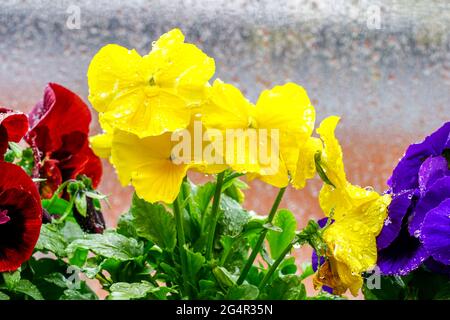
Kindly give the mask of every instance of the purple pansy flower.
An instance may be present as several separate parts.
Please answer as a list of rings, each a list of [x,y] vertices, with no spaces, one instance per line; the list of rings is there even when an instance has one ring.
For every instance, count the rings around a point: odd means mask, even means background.
[[[448,122],[420,143],[409,146],[404,156],[398,164],[388,182],[392,196],[392,201],[389,207],[389,215],[385,222],[384,228],[377,239],[378,255],[378,264],[383,274],[392,275],[405,275],[417,268],[424,263],[430,269],[447,271],[450,264],[450,122]]]

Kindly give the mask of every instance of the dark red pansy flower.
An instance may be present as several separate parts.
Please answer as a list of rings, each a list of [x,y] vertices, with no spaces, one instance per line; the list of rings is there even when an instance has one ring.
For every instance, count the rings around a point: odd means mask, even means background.
[[[39,236],[42,222],[42,209],[39,194],[34,183],[24,170],[18,166],[7,162],[0,162],[0,272],[12,271],[17,269],[24,262],[30,258]]]
[[[79,175],[83,174],[91,178],[94,188],[99,184],[102,173],[102,167],[100,159],[95,155],[89,146],[88,138],[91,116],[88,106],[74,93],[62,86],[51,82],[45,89],[44,99],[35,106],[29,115],[30,130],[26,138],[27,142],[34,148],[37,157],[39,176],[47,180],[40,185],[41,195],[45,198],[51,197],[59,185],[64,181],[75,178]]]
[[[20,112],[17,112],[0,106],[0,161],[3,160],[4,155],[8,147],[8,141],[19,142],[28,131],[28,119],[26,115]]]

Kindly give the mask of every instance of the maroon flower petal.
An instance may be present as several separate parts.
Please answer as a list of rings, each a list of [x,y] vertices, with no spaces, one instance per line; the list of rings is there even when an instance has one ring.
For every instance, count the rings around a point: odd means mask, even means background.
[[[19,142],[24,136],[28,130],[28,119],[26,115],[20,112],[16,112],[12,110],[0,106],[0,161],[3,160],[4,155],[8,147],[8,141]]]
[[[54,192],[58,189],[59,185],[63,182],[62,174],[58,166],[59,162],[56,160],[45,160],[40,170],[40,176],[46,179],[46,180],[40,183],[40,192],[43,198],[48,199],[52,197]]]
[[[39,150],[45,154],[59,150],[63,145],[63,137],[74,132],[79,132],[87,137],[88,135],[91,116],[88,106],[74,93],[64,87],[54,83],[50,83],[45,89],[43,101],[37,104],[31,112],[29,117],[30,127],[31,127],[29,136],[35,133],[35,143]]]
[[[63,181],[70,179],[76,179],[80,175],[85,175],[91,178],[94,189],[97,187],[100,181],[102,174],[102,164],[100,159],[95,155],[87,143],[85,146],[77,153],[72,155],[64,160],[60,161],[59,165],[62,175]]]
[[[7,150],[8,146],[8,135],[6,129],[2,126],[0,126],[0,160],[1,162],[4,158],[4,155]]]
[[[38,239],[42,222],[42,209],[39,194],[32,180],[20,167],[10,163],[0,162],[0,211],[4,212],[6,210],[10,220],[4,223],[0,224],[0,272],[11,271],[16,270],[25,261],[29,259],[33,251],[35,245]]]
[[[8,141],[18,142],[24,137],[28,130],[28,120],[27,116],[23,113],[14,111],[0,106],[0,126],[5,128],[7,133]]]

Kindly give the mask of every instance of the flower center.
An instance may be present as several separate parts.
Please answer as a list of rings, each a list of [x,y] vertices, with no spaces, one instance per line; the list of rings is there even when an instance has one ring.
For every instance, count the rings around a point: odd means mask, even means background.
[[[1,210],[0,208],[0,225],[5,224],[11,220],[11,219],[8,215],[7,216],[8,212],[7,210]]]

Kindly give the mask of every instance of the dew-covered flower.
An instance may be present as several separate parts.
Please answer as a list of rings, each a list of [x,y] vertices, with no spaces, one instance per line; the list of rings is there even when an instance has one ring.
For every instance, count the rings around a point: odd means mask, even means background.
[[[388,182],[393,199],[389,209],[389,216],[380,235],[377,239],[379,251],[378,265],[383,273],[387,275],[405,275],[417,268],[424,262],[428,265],[441,265],[442,269],[448,268],[450,264],[450,122],[446,122],[443,126],[419,143],[410,145],[394,170],[392,175]]]
[[[88,106],[74,93],[60,85],[51,82],[45,89],[43,100],[36,105],[29,115],[30,130],[26,137],[26,141],[32,146],[36,153],[38,162],[36,165],[39,172],[39,177],[47,179],[39,185],[41,194],[44,198],[49,198],[62,182],[71,179],[83,174],[91,178],[94,188],[99,184],[102,173],[102,167],[100,159],[95,155],[89,146],[88,137],[91,116]]]
[[[306,144],[313,130],[315,119],[315,110],[311,103],[305,90],[297,84],[289,83],[263,91],[255,105],[249,102],[238,89],[232,85],[216,80],[211,89],[210,97],[201,109],[202,119],[206,128],[217,129],[224,132],[228,130],[239,133],[245,138],[242,149],[238,145],[230,151],[226,146],[224,151],[225,157],[229,166],[238,172],[248,173],[250,179],[257,178],[276,187],[284,187],[288,185],[291,175],[296,173],[299,154],[299,148]],[[276,159],[279,168],[272,168],[270,163],[264,163],[261,158],[262,153],[270,159]],[[250,139],[258,139],[256,148],[250,149],[251,143]],[[274,128],[278,132],[277,139],[273,139],[271,132]],[[262,133],[266,134],[266,140],[260,139]],[[238,152],[242,152],[240,160]],[[265,152],[261,152],[263,147],[265,147]]]
[[[320,162],[329,183],[324,183],[319,196],[320,205],[326,216],[332,221],[323,232],[323,239],[327,246],[326,259],[317,272],[315,279],[315,287],[326,286],[332,288],[334,294],[342,294],[349,288],[353,296],[357,294],[363,283],[361,274],[375,265],[377,260],[376,236],[380,233],[387,214],[387,207],[390,202],[390,195],[381,195],[370,188],[364,188],[348,183],[344,169],[342,151],[339,142],[333,134],[340,118],[333,116],[325,119],[317,130],[324,144]]]
[[[150,53],[144,56],[139,55],[135,50],[131,50],[115,44],[110,44],[102,48],[93,58],[88,70],[89,98],[93,106],[100,114],[99,118],[113,128],[132,133],[141,138],[150,136],[154,136],[184,128],[189,125],[193,106],[197,106],[202,100],[209,81],[215,71],[215,64],[213,59],[209,57],[193,44],[185,43],[183,33],[178,29],[173,29],[159,38],[153,45]]]
[[[24,170],[17,165],[5,162],[0,162],[0,272],[12,271],[18,269],[23,262],[29,259],[33,251],[35,245],[38,239],[42,222],[42,210],[40,198],[36,187],[30,177],[26,174]]]

